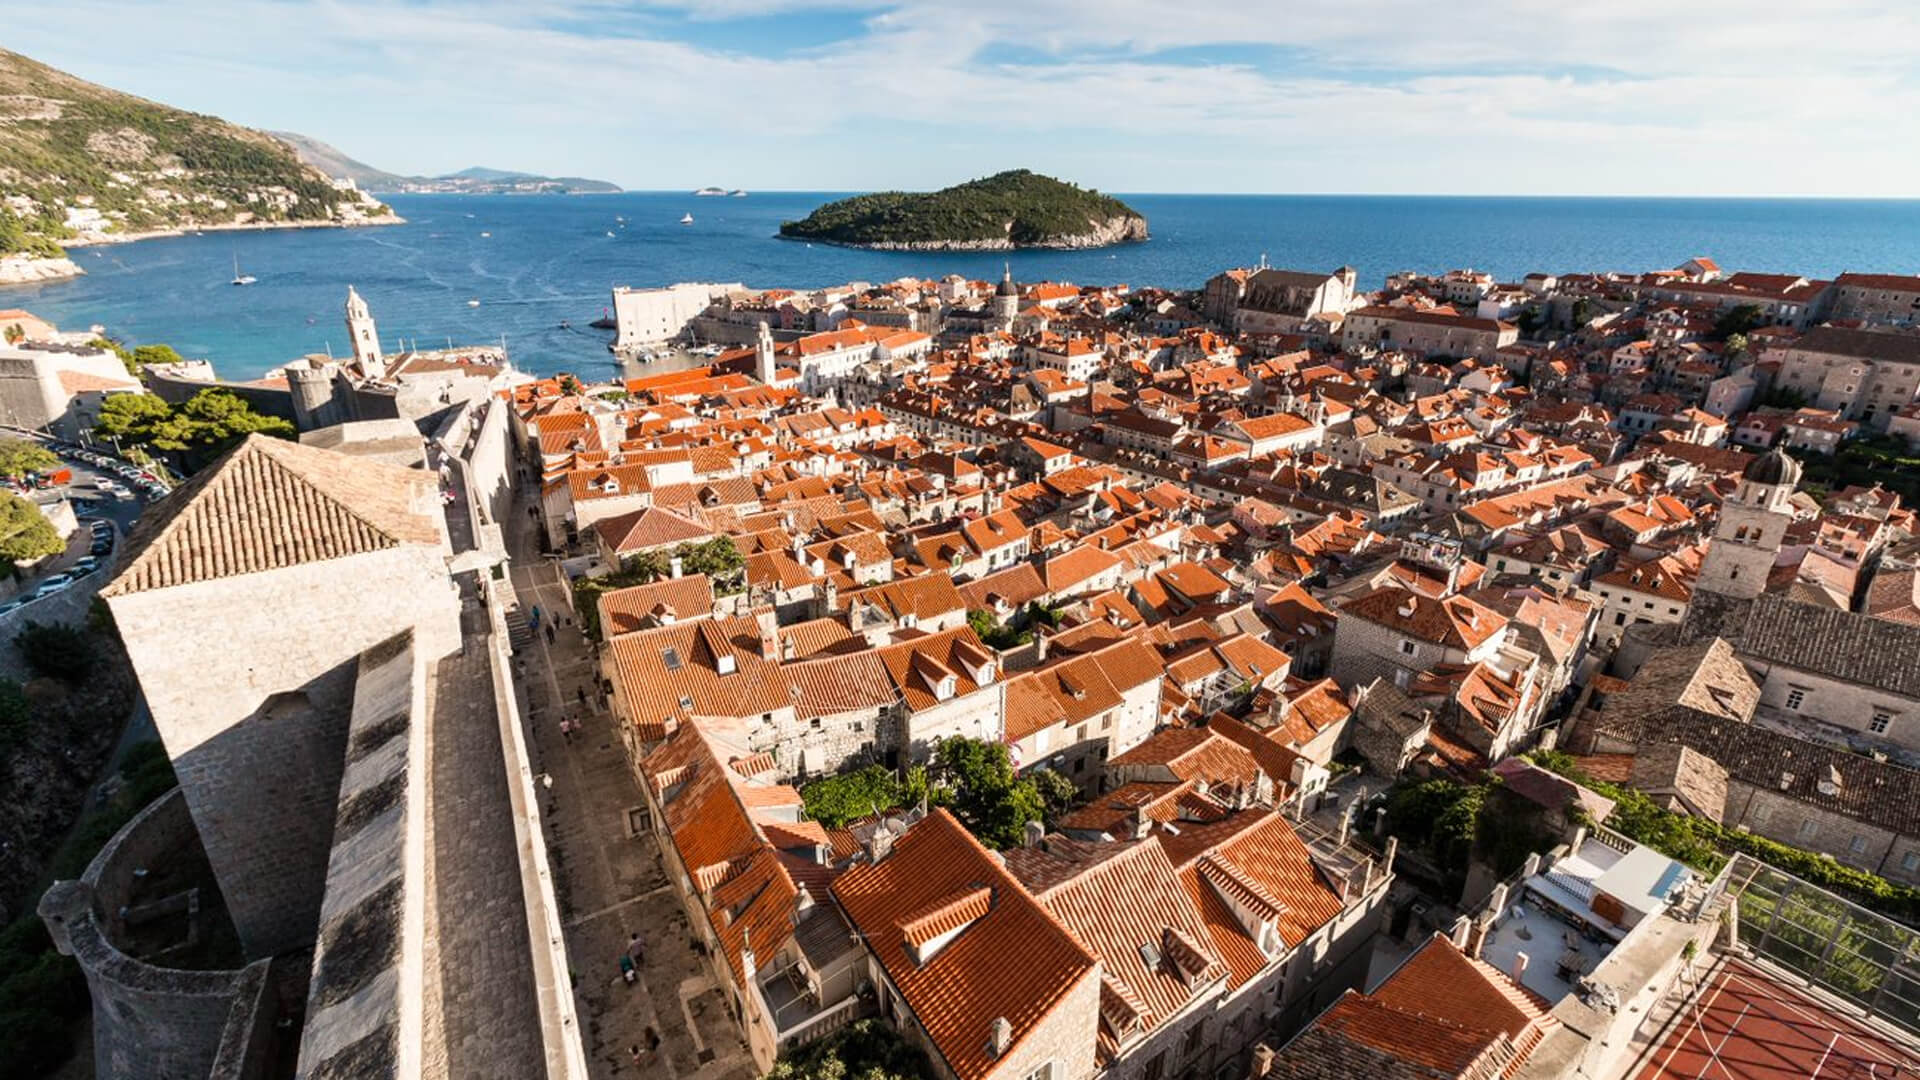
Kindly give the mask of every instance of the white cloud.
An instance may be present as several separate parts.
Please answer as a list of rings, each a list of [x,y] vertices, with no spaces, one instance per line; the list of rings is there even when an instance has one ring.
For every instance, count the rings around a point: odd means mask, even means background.
[[[1400,0],[1341,7],[1301,3],[1170,7],[1144,0],[988,0],[963,6],[912,0],[888,6],[837,4],[832,15],[791,0],[739,0],[636,8],[591,0],[537,6],[495,1],[394,5],[365,0],[260,3],[184,0],[164,6],[87,0],[27,0],[14,6],[15,47],[107,84],[259,126],[304,130],[385,168],[433,172],[474,162],[608,177],[630,185],[676,187],[717,175],[757,187],[861,187],[935,184],[1009,165],[1033,164],[1112,190],[1244,190],[1852,194],[1909,195],[1920,155],[1910,135],[1920,98],[1920,9],[1842,1],[1769,13],[1749,3],[1554,5],[1497,0],[1455,13]],[[856,39],[797,52],[698,47],[700,25],[746,14],[864,20]],[[1273,48],[1273,63],[1193,63],[1221,44]],[[685,40],[670,39],[662,12],[696,20]],[[957,136],[975,150],[960,160],[944,149]]]

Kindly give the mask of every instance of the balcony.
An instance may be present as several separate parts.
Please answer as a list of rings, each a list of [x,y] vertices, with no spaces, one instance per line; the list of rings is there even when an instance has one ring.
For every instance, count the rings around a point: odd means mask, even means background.
[[[864,952],[842,918],[830,906],[816,905],[804,914],[794,932],[798,955],[758,975],[754,984],[775,1037],[778,1053],[787,1054],[874,1012],[874,1001],[865,977]]]

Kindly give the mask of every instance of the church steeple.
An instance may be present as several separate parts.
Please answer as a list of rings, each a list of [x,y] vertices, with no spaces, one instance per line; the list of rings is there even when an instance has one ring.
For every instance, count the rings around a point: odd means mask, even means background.
[[[761,384],[770,386],[773,382],[776,370],[774,344],[768,324],[762,320],[758,325],[756,340],[756,354],[755,375]]]
[[[996,288],[994,296],[994,310],[998,319],[1010,325],[1018,311],[1020,296],[1019,289],[1011,277],[1010,264],[1003,264],[1003,278]]]
[[[355,360],[367,377],[376,379],[385,377],[385,366],[374,320],[367,305],[351,284],[345,307],[346,324]]]
[[[1763,592],[1793,519],[1790,500],[1801,476],[1801,466],[1782,450],[1776,448],[1747,465],[1735,492],[1723,502],[1713,536],[1696,582],[1696,589],[1739,599],[1751,599]]]

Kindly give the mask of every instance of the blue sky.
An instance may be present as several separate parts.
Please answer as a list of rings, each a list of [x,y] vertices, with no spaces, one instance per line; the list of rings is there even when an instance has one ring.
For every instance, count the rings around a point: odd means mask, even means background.
[[[305,132],[381,169],[436,174],[475,164],[609,179],[626,187],[678,189],[711,183],[760,189],[842,190],[934,187],[1005,168],[1029,167],[1111,191],[1920,196],[1920,5],[1842,1],[1768,9],[1748,2],[1543,4],[1536,0],[1487,0],[1455,10],[1409,1],[1171,4],[1141,0],[1009,0],[820,4],[791,0],[631,3],[608,0],[406,0],[12,0],[6,46],[107,85],[257,127]]]

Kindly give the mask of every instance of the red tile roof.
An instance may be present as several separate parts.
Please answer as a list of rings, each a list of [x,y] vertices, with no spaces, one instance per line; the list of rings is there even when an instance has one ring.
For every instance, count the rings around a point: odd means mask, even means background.
[[[944,809],[937,809],[902,835],[882,861],[855,865],[834,881],[831,893],[867,943],[949,1067],[960,1080],[974,1080],[990,1073],[996,1063],[988,1042],[996,1019],[1003,1018],[1012,1026],[1012,1047],[1018,1047],[1083,981],[1095,978],[1097,959],[1057,921]],[[908,946],[932,911],[958,897],[976,906],[975,891],[987,893],[987,909],[922,964]]]

